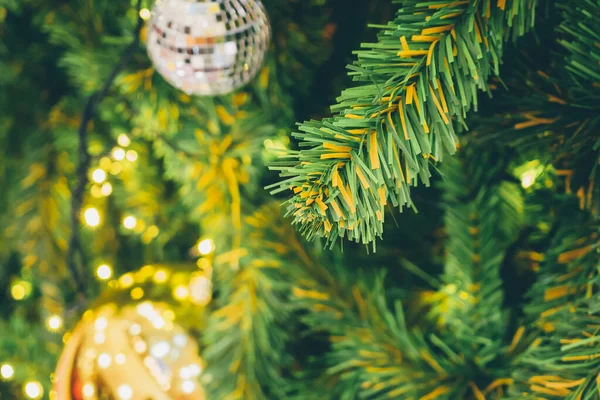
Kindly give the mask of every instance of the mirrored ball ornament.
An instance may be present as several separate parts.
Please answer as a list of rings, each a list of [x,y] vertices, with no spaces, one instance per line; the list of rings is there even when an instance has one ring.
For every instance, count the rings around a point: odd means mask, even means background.
[[[251,80],[261,68],[269,45],[271,32],[266,12],[260,0],[157,0],[152,10],[152,16],[148,27],[147,44],[148,51],[157,71],[171,84],[188,94],[209,96],[225,94],[240,88]]]

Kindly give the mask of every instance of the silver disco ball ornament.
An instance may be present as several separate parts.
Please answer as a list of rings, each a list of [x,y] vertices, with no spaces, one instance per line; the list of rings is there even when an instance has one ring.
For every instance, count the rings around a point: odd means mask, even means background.
[[[147,42],[148,52],[158,72],[170,83],[188,94],[203,95],[218,95],[231,92],[249,82],[261,69],[270,40],[270,25],[264,8],[259,0],[158,0],[152,10]]]

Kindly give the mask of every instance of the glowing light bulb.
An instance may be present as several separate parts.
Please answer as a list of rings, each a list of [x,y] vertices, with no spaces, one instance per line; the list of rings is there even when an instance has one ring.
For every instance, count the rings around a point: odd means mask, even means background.
[[[18,283],[14,283],[11,287],[11,295],[14,299],[19,301],[24,299],[26,295],[26,290],[25,286],[20,282],[16,282]]]
[[[134,282],[133,277],[131,273],[126,273],[119,278],[119,284],[120,284],[122,288],[126,288],[130,287],[133,283]]]
[[[133,150],[128,150],[126,153],[126,157],[128,161],[133,162],[137,160],[138,156],[137,152]]]
[[[112,269],[109,265],[105,264],[101,264],[103,265],[98,266],[96,272],[97,277],[102,280],[107,280],[111,278],[112,274]]]
[[[118,161],[122,161],[125,157],[126,154],[124,149],[120,148],[121,147],[117,147],[113,149],[112,154],[114,159]]]
[[[111,364],[112,360],[110,355],[107,353],[103,353],[101,354],[100,354],[97,360],[98,366],[103,369],[104,369],[108,368]]]
[[[92,207],[88,208],[84,211],[84,219],[86,224],[91,227],[96,227],[100,224],[101,218],[99,212],[96,208]]]
[[[118,387],[117,392],[118,395],[120,400],[128,400],[132,399],[133,395],[133,391],[131,387],[129,385],[125,384]]]
[[[46,323],[49,330],[54,331],[58,331],[62,326],[63,322],[61,317],[57,315],[52,315],[47,319]]]
[[[521,175],[521,181],[522,187],[526,189],[530,187],[535,183],[536,177],[536,171],[534,170],[528,170]]]
[[[126,360],[126,356],[122,353],[120,353],[115,356],[115,360],[117,364],[121,365],[125,364]]]
[[[136,287],[131,290],[130,295],[133,300],[137,300],[141,299],[144,295],[144,290],[140,287]]]
[[[106,182],[102,184],[100,191],[103,196],[108,196],[112,193],[113,189],[111,184],[108,182]]]
[[[4,380],[8,380],[11,379],[14,375],[14,368],[9,364],[6,363],[1,366],[0,367],[0,375]]]
[[[31,399],[38,399],[42,397],[43,393],[43,388],[42,386],[39,382],[35,381],[30,381],[25,383],[24,387],[24,392],[27,397]]]
[[[101,169],[97,169],[92,172],[92,180],[97,183],[101,183],[105,181],[107,176],[105,171]]]
[[[189,292],[188,288],[184,285],[178,285],[178,286],[174,288],[173,293],[174,298],[178,300],[184,300],[189,296]]]
[[[120,134],[117,139],[117,142],[120,146],[124,147],[128,147],[130,145],[131,141],[129,137],[125,134]],[[139,12],[141,13],[144,9]],[[146,10],[149,12],[146,8],[145,10]]]
[[[211,239],[205,239],[201,241],[200,241],[197,246],[198,250],[201,255],[207,255],[211,253],[215,250],[215,245],[213,240]]]
[[[168,278],[167,274],[165,270],[157,270],[153,277],[154,282],[159,283],[165,283]]]
[[[151,18],[151,14],[150,10],[146,8],[142,8],[139,13],[140,18],[141,18],[145,21],[149,20]]]
[[[137,219],[133,216],[127,216],[123,221],[123,226],[127,229],[134,229],[137,223]]]

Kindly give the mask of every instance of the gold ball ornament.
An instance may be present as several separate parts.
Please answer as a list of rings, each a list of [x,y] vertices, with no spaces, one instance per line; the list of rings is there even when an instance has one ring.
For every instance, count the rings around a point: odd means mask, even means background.
[[[214,96],[231,92],[248,83],[261,69],[269,44],[271,30],[266,12],[260,0],[157,0],[152,10],[147,39],[147,49],[157,71],[172,85],[189,94]]]
[[[181,268],[147,266],[135,273],[126,274],[113,283],[113,288],[109,289],[96,306],[86,312],[77,327],[69,334],[55,373],[54,384],[55,400],[202,400],[206,398],[201,378],[205,363],[201,356],[201,348],[196,339],[204,324],[204,307],[211,299],[210,271],[193,270],[189,267]],[[175,297],[176,288],[187,288],[187,296]]]

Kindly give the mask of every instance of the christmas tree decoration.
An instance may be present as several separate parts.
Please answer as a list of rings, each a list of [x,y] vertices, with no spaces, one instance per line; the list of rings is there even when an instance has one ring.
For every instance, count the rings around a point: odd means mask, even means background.
[[[158,0],[153,7],[147,39],[148,52],[157,70],[168,82],[188,94],[211,96],[229,93],[248,83],[258,72],[262,66],[270,41],[270,27],[265,9],[259,0],[218,0],[214,1],[182,0]]]
[[[195,332],[203,327],[203,306],[209,302],[211,296],[210,271],[200,272],[196,269],[147,266],[139,271],[122,275],[100,300],[100,305],[86,312],[82,320],[70,334],[56,369],[54,387],[57,400],[74,400],[110,398],[128,400],[162,399],[199,400],[206,398],[199,378],[205,366]],[[175,288],[185,287],[190,296],[180,297],[174,296]]]
[[[0,2],[0,376],[0,400],[189,400],[336,399],[409,400],[600,399],[600,71],[600,0],[369,0],[183,0],[87,1],[25,0]],[[157,260],[187,260],[188,265],[145,265]],[[230,95],[214,96],[237,89],[256,74],[253,82]]]

